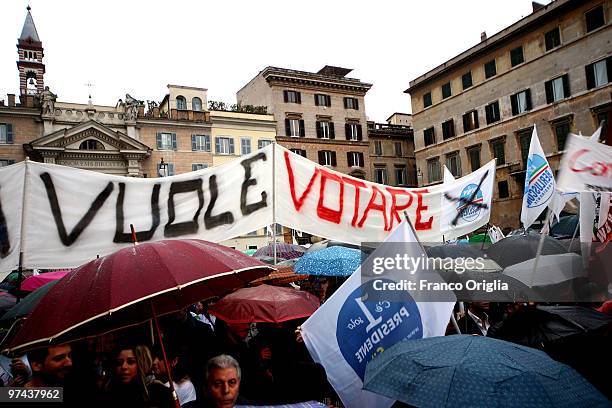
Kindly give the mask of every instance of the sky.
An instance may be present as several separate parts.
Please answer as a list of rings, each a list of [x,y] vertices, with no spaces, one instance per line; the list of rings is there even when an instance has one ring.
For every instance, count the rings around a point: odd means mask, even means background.
[[[114,106],[127,92],[137,99],[161,101],[167,90],[167,83],[208,88],[208,99],[235,103],[237,91],[266,66],[273,66],[315,72],[326,64],[354,69],[348,76],[373,84],[366,96],[366,112],[370,120],[382,122],[394,112],[410,112],[410,96],[403,92],[412,80],[480,42],[480,35],[483,30],[490,36],[531,13],[531,0],[430,0],[426,1],[356,0],[261,1],[131,0],[1,0],[0,5],[0,100],[8,93],[19,93],[16,43],[22,28],[28,3],[44,48],[46,69],[45,82],[61,101],[87,103],[89,83],[93,84],[91,90],[94,104]]]

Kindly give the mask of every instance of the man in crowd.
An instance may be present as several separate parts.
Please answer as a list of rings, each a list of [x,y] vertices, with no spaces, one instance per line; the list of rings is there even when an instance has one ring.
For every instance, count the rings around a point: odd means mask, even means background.
[[[28,358],[32,371],[32,378],[24,387],[57,387],[64,386],[67,378],[72,371],[72,347],[68,344],[60,344],[62,345],[50,346],[45,348],[33,350],[27,353]]]
[[[239,396],[241,377],[241,370],[239,364],[233,357],[224,354],[212,358],[207,362],[205,375],[206,381],[206,396],[207,400],[203,407],[226,408],[230,408],[235,406]]]

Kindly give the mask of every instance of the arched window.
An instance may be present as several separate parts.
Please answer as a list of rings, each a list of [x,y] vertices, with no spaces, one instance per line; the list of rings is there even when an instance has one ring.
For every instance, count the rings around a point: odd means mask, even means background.
[[[104,150],[104,145],[101,143],[93,139],[87,139],[80,144],[79,149],[80,150]]]
[[[28,71],[26,74],[26,85],[27,93],[31,95],[36,93],[38,92],[37,85],[36,73],[33,71]]]
[[[176,101],[178,111],[179,110],[187,110],[186,100],[185,97],[181,96],[177,96]]]
[[[202,102],[200,98],[196,97],[195,96],[192,100],[192,110],[197,111],[201,111],[202,109]]]

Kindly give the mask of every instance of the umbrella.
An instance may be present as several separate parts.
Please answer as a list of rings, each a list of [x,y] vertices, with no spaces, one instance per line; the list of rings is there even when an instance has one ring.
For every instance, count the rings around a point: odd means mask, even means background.
[[[433,246],[425,247],[425,250],[428,256],[432,258],[484,258],[486,253],[477,246],[461,244],[444,244]]]
[[[264,284],[256,287],[240,289],[224,297],[209,308],[210,313],[230,324],[251,323],[255,322],[276,323],[307,317],[313,314],[319,306],[319,299],[308,292],[300,291],[291,288],[277,287]]]
[[[540,301],[542,296],[517,279],[506,275],[500,272],[494,272],[471,270],[461,274],[445,272],[439,273],[446,282],[458,282],[462,283],[462,289],[454,291],[458,301],[470,302],[475,301],[498,302],[517,302]],[[502,291],[502,285],[507,285],[507,289]],[[473,287],[476,282],[479,286]]]
[[[538,260],[537,269],[534,273],[535,258],[506,267],[503,273],[518,280],[531,287],[539,287],[559,284],[576,278],[585,277],[586,273],[580,256],[574,253],[566,253],[555,255],[541,255]]]
[[[364,382],[364,389],[378,393],[413,406],[424,407],[584,407],[610,407],[609,401],[587,381],[573,369],[552,359],[542,351],[487,337],[466,335],[454,335],[402,341],[380,354],[367,365]]]
[[[275,265],[275,261],[274,257],[266,256],[254,256],[254,258],[261,262],[271,265]],[[281,262],[286,261],[284,260],[286,259],[277,257],[276,262]]]
[[[504,268],[530,259],[535,258],[541,235],[533,230],[528,232],[510,236],[504,238],[489,247],[485,252],[488,256]],[[544,236],[544,240],[542,250],[542,255],[550,255],[568,253],[563,245],[555,239],[549,236]]]
[[[47,283],[35,290],[29,294],[18,303],[9,310],[0,319],[0,321],[6,321],[17,318],[23,317],[28,315],[31,311],[40,301],[43,297],[59,280],[54,280]]]
[[[296,262],[294,269],[297,274],[321,275],[330,276],[349,276],[361,265],[361,250],[337,246],[322,249],[316,252],[308,252]]]
[[[580,237],[579,222],[579,216],[577,215],[562,216],[557,222],[552,225],[550,231],[550,235],[554,237],[559,239],[576,237]]]
[[[243,250],[242,252],[247,255],[249,256],[253,256],[257,250],[255,249],[246,249],[248,250]]]
[[[296,245],[284,243],[276,243],[276,254],[277,258],[291,259],[300,257],[306,252],[305,248],[299,245]],[[255,253],[255,257],[263,256],[274,257],[274,244],[272,244],[259,248]]]
[[[49,282],[58,280],[62,278],[72,270],[60,270],[58,271],[43,273],[38,275],[34,275],[27,278],[22,282],[21,287],[21,291],[31,292],[35,290]]]
[[[344,243],[343,242],[326,239],[315,243],[310,246],[307,250],[307,252],[315,252],[330,247],[339,246],[348,248],[359,249],[360,247],[359,245]]]
[[[277,270],[264,277],[255,280],[251,282],[252,286],[265,283],[270,285],[283,286],[293,282],[307,279],[308,275],[300,275],[295,273],[294,268],[295,263],[300,258],[295,258],[280,262],[275,266]]]
[[[0,314],[5,311],[13,307],[16,303],[16,297],[13,295],[5,291],[0,291]]]
[[[46,344],[51,341],[60,342],[104,333],[150,320],[152,316],[167,314],[181,309],[199,300],[220,295],[230,290],[244,286],[247,282],[267,274],[272,268],[231,248],[201,240],[167,240],[145,243],[122,249],[112,254],[92,261],[76,269],[57,283],[32,311],[30,315],[9,346],[12,350]]]

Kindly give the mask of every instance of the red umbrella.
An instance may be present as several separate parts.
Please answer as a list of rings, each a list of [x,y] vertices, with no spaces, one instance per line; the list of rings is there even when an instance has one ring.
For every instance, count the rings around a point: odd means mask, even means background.
[[[38,275],[34,275],[27,278],[21,283],[20,289],[23,291],[31,292],[48,283],[52,281],[58,280],[62,278],[66,275],[72,271],[70,270],[61,270],[57,271],[42,273]]]
[[[144,322],[155,316],[177,311],[199,300],[222,295],[270,272],[273,268],[239,252],[227,247],[201,240],[168,240],[146,243],[123,249],[105,257],[94,260],[76,269],[58,282],[32,311],[30,315],[9,346],[12,350],[44,345],[50,342],[62,342],[104,333]]]
[[[255,287],[240,289],[226,296],[210,307],[209,312],[224,321],[232,324],[258,322],[277,323],[307,317],[313,314],[320,305],[319,299],[310,293],[296,290],[292,288],[277,287],[263,284]]]

